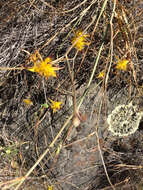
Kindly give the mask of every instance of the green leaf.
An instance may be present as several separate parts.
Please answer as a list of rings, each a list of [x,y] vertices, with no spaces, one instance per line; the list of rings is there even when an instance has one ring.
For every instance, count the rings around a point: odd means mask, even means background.
[[[49,105],[45,103],[45,104],[40,105],[43,106],[45,108],[49,108]]]

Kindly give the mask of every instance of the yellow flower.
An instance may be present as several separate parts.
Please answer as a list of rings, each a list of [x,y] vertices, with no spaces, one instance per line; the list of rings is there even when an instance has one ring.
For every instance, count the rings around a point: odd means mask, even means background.
[[[54,113],[61,108],[61,106],[62,102],[56,102],[50,99],[49,99],[51,102],[51,107],[53,111],[53,113]]]
[[[105,74],[105,71],[104,70],[102,71],[98,74],[97,78],[104,78]]]
[[[54,72],[58,70],[61,68],[55,67],[54,68],[51,62],[52,61],[50,57],[48,57],[43,61],[38,60],[34,61],[34,66],[30,68],[28,68],[26,69],[32,72],[36,72],[43,76],[44,76],[48,79],[50,77],[56,77],[56,72]]]
[[[29,99],[24,99],[23,102],[28,105],[33,105],[33,102]]]
[[[49,186],[48,184],[48,190],[53,190],[53,185],[51,185]]]
[[[80,51],[84,48],[85,45],[89,45],[89,42],[86,41],[86,37],[90,36],[87,34],[83,34],[83,32],[79,30],[75,32],[75,35],[73,39],[72,40],[72,44],[74,44],[74,47]]]
[[[118,62],[116,64],[116,69],[120,70],[127,71],[127,64],[130,62],[128,60],[124,59],[120,60],[122,59],[118,59]]]

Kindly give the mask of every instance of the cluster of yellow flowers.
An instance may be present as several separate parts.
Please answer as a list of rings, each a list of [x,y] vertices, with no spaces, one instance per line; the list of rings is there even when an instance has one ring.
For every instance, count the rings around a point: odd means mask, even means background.
[[[38,73],[42,76],[46,77],[48,79],[50,77],[56,77],[56,71],[60,69],[59,67],[53,67],[52,63],[52,59],[49,57],[47,57],[44,61],[38,51],[35,52],[35,53],[31,55],[30,60],[34,65],[31,67],[25,68],[29,71]],[[61,108],[61,106],[62,102],[54,101],[50,99],[49,99],[51,103],[50,106],[53,111],[53,113],[54,113]],[[29,105],[33,105],[33,102],[29,99],[31,98],[28,98],[23,100],[24,103],[29,106]]]
[[[50,99],[49,99],[51,103],[50,106],[53,111],[53,113],[54,113],[61,108],[61,106],[62,102],[54,101]],[[26,98],[28,99],[23,99],[23,101],[26,105],[30,106],[34,104],[33,103],[30,99],[31,98]],[[46,108],[50,107],[46,104],[44,104],[42,105]]]
[[[117,56],[116,59],[117,57],[116,69],[118,70],[127,71],[128,67],[128,65],[129,61],[126,59],[119,59]],[[102,71],[98,74],[97,78],[102,78],[103,79],[105,75],[105,71],[104,70]]]
[[[80,50],[78,51],[84,50],[82,49],[86,46],[84,45],[88,45],[91,43],[87,42],[86,38],[90,36],[87,34],[82,34],[84,33],[80,30],[77,30],[75,33],[75,35],[73,39],[72,38],[72,43],[76,49]],[[129,61],[126,59],[119,59],[117,56],[116,59],[117,57],[116,69],[119,70],[127,71]],[[103,70],[98,74],[97,78],[104,78],[105,74],[105,71]]]
[[[33,67],[31,67],[25,68],[29,71],[38,73],[42,76],[46,77],[47,79],[50,77],[56,77],[56,71],[60,70],[60,68],[55,66],[55,68],[52,63],[52,59],[49,57],[47,57],[44,61],[38,51],[37,51],[33,54],[32,54],[30,58],[31,62],[33,62]],[[89,37],[89,35],[87,34],[82,34],[84,33],[80,30],[77,30],[72,40],[73,47],[74,47],[79,51],[83,50],[85,46],[91,44],[87,41],[87,37]],[[129,61],[126,59],[120,59],[117,57],[116,69],[119,70],[127,71]],[[51,103],[51,105],[50,105],[54,113],[58,110],[59,110],[62,103],[60,102],[54,101],[50,99],[49,99]],[[105,75],[105,70],[103,70],[98,74],[97,78],[101,78],[103,79]],[[24,99],[23,101],[28,105],[33,105],[32,101],[29,99]]]
[[[33,62],[34,65],[32,67],[26,68],[28,70],[32,72],[36,72],[40,74],[41,76],[45,76],[48,80],[49,77],[56,77],[56,71],[61,69],[58,67],[54,67],[52,63],[52,59],[49,57],[47,57],[44,61],[38,51],[37,51],[33,54],[32,54],[30,58],[31,62]],[[73,39],[72,38],[72,43],[76,49],[78,49],[80,52],[84,47],[85,45],[89,45],[89,42],[86,41],[86,37],[90,36],[87,34],[82,34],[84,33],[80,30],[77,30],[75,33],[75,35]]]
[[[58,67],[54,67],[52,63],[52,59],[49,57],[47,57],[44,61],[38,51],[35,52],[35,53],[31,55],[30,60],[33,64],[33,66],[31,67],[25,68],[29,71],[38,73],[42,76],[46,77],[48,79],[50,77],[56,77],[56,71],[61,69]],[[72,43],[76,49],[78,49],[80,51],[85,47],[83,46],[88,45],[90,44],[86,41],[86,37],[90,36],[87,34],[82,34],[84,33],[80,30],[79,30],[75,32],[75,35],[73,39],[72,38]],[[61,106],[62,102],[54,101],[50,99],[49,99],[51,103],[50,106],[54,113],[61,108]],[[24,99],[23,102],[28,105],[33,105],[33,102],[28,98],[26,99]]]

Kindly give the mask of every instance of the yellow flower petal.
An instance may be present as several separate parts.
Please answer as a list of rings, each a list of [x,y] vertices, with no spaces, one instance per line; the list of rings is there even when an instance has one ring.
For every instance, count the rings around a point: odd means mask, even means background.
[[[48,190],[53,190],[53,185],[51,185],[49,186],[48,184]]]
[[[28,105],[33,105],[33,102],[29,99],[24,99],[23,102]]]
[[[104,78],[105,72],[106,71],[102,71],[98,74],[97,78]]]
[[[61,108],[61,106],[62,102],[57,102],[50,99],[49,99],[51,102],[51,107],[53,111],[53,113],[54,113]]]
[[[51,61],[53,60],[49,57],[47,57],[44,62],[47,63],[53,62]]]

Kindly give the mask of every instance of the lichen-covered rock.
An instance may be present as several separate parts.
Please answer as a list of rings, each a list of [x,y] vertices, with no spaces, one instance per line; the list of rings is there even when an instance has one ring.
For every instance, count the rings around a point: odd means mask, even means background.
[[[109,116],[108,115],[107,121],[109,125],[109,131],[110,131],[114,134],[112,135],[121,136],[127,136],[133,134],[138,128],[140,121],[143,116],[143,112],[138,112],[138,108],[131,103],[127,105],[120,105],[115,108]]]

